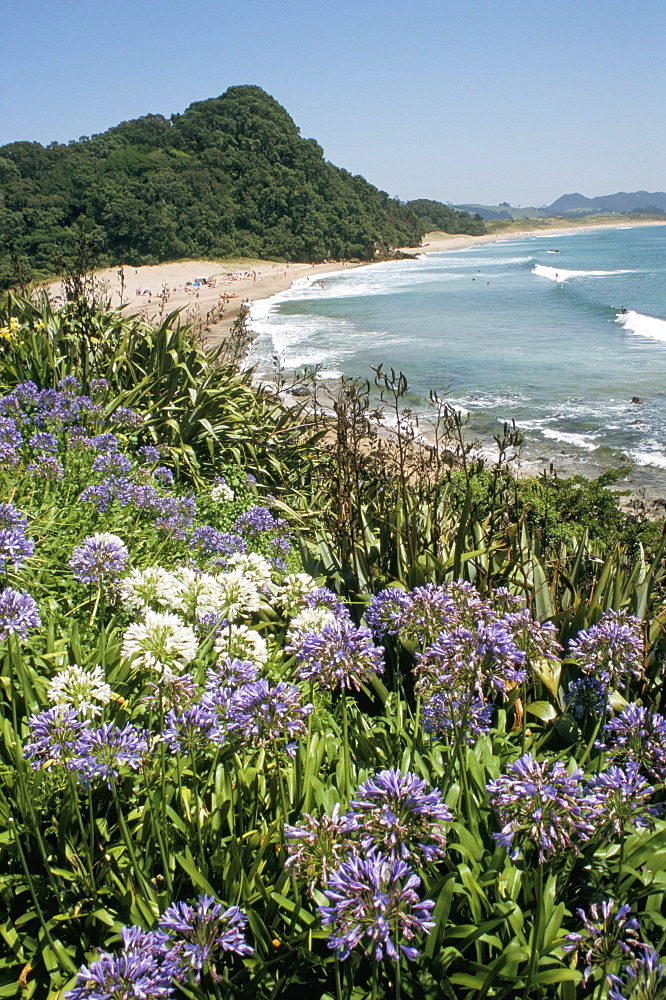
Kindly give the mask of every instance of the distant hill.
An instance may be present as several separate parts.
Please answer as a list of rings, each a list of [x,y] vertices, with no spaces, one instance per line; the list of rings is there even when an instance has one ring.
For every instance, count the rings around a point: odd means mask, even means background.
[[[556,216],[570,214],[584,214],[607,213],[628,214],[632,213],[659,214],[666,211],[666,192],[655,192],[640,191],[631,193],[619,192],[614,194],[589,198],[577,193],[563,195],[545,209],[546,214]]]
[[[666,192],[655,192],[639,191],[630,193],[623,192],[599,197],[589,198],[579,193],[567,194],[560,197],[549,206],[516,208],[505,202],[495,206],[475,204],[456,205],[451,207],[470,213],[477,213],[484,221],[557,217],[602,214],[626,214],[639,213],[655,215],[666,213]]]
[[[21,141],[0,147],[0,288],[13,284],[18,259],[39,277],[61,272],[74,255],[83,230],[94,244],[96,265],[145,264],[190,257],[256,256],[300,260],[351,257],[370,259],[390,247],[418,244],[426,227],[410,208],[364,180],[325,161],[322,149],[314,139],[304,139],[286,110],[258,86],[241,86],[229,88],[222,96],[191,104],[184,113],[167,118],[152,114],[119,124],[106,132],[68,144]]]

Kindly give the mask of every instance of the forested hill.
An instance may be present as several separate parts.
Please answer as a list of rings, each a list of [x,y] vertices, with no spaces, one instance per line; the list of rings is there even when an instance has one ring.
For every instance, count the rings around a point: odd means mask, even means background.
[[[73,143],[43,146],[35,142],[15,142],[0,148],[0,287],[14,283],[17,258],[30,267],[35,276],[59,273],[74,254],[83,228],[90,234],[97,265],[156,263],[164,260],[191,257],[263,256],[305,260],[347,257],[372,258],[376,248],[418,244],[425,228],[413,211],[363,179],[326,162],[317,141],[303,138],[287,111],[257,86],[230,87],[222,96],[192,104],[184,113],[167,118],[151,114]]]

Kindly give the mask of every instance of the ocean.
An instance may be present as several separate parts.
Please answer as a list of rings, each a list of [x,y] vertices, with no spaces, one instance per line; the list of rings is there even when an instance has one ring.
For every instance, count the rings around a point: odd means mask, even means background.
[[[452,405],[470,415],[467,434],[480,440],[486,453],[505,422],[513,420],[525,436],[523,462],[528,472],[552,466],[561,474],[598,475],[605,470],[632,464],[633,470],[623,483],[632,489],[644,488],[649,496],[666,495],[666,225],[553,233],[501,240],[404,261],[393,261],[298,281],[290,290],[253,305],[250,323],[257,335],[252,358],[260,373],[269,373],[275,355],[289,373],[317,365],[319,380],[335,380],[342,375],[373,378],[370,364],[403,371],[410,385],[406,403],[425,418],[431,389],[446,393]]]

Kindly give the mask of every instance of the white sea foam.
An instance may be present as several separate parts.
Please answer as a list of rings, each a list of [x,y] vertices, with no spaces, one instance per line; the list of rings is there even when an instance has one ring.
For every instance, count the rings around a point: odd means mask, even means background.
[[[625,313],[617,314],[616,321],[626,329],[635,334],[643,336],[655,340],[666,342],[666,320],[646,315],[631,310]]]
[[[639,465],[657,467],[655,468],[666,469],[666,454],[660,451],[649,451],[633,450],[629,452],[630,457]]]
[[[616,270],[612,271],[596,270],[574,270],[559,268],[536,264],[532,270],[532,274],[559,283],[561,283],[569,279],[577,278],[610,276],[620,274],[635,273],[629,270]]]
[[[566,432],[556,428],[542,427],[541,432],[545,438],[565,443],[589,451],[594,451],[598,446],[592,435],[587,435],[576,433]]]

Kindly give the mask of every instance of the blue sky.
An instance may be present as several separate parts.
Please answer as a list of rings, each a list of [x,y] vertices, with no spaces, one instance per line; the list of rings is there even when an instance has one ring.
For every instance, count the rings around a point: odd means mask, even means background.
[[[189,0],[23,0],[18,4],[0,0],[5,32],[0,71],[0,144],[20,139],[69,141],[143,114],[180,112],[194,101],[222,94],[229,85],[259,84],[285,106],[305,136],[317,138],[329,159],[401,198],[426,197],[455,202],[546,204],[575,189],[590,196],[622,190],[665,190],[666,136],[664,131],[666,6],[664,0],[327,0]]]

